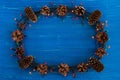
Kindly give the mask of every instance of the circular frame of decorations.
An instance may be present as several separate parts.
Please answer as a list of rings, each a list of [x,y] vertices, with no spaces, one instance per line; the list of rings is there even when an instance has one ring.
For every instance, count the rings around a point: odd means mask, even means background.
[[[106,31],[104,31],[105,22],[100,22],[101,12],[99,10],[95,10],[95,11],[91,13],[92,12],[87,12],[83,6],[82,5],[76,6],[73,7],[73,8],[63,5],[58,5],[60,6],[53,7],[43,6],[40,10],[36,12],[30,7],[26,7],[24,10],[24,15],[20,16],[23,17],[19,20],[17,20],[15,19],[17,23],[17,29],[12,32],[11,35],[12,40],[15,42],[15,48],[11,48],[11,50],[13,50],[15,54],[13,54],[17,57],[19,66],[20,68],[25,69],[29,68],[32,70],[29,72],[31,75],[32,71],[37,71],[39,73],[44,75],[48,73],[49,72],[57,72],[64,76],[67,76],[67,73],[70,72],[71,72],[73,77],[77,76],[74,74],[78,71],[79,72],[84,72],[89,71],[87,70],[91,68],[98,72],[101,72],[104,68],[103,64],[99,61],[106,53],[105,48],[106,50],[106,46],[105,44],[108,39],[108,35],[107,35]],[[59,65],[53,66],[47,65],[45,62],[44,64],[38,63],[35,60],[33,56],[25,55],[25,53],[22,42],[25,37],[26,37],[23,32],[26,28],[28,26],[29,22],[30,21],[34,23],[37,22],[39,16],[45,16],[47,17],[52,16],[56,16],[63,19],[68,13],[75,17],[76,17],[80,20],[87,20],[88,24],[93,27],[90,28],[94,28],[94,29],[96,33],[92,38],[95,39],[98,45],[95,52],[93,53],[94,55],[90,57],[89,58],[86,62],[84,62],[80,63],[75,66],[69,66],[68,64],[64,63],[60,63]]]

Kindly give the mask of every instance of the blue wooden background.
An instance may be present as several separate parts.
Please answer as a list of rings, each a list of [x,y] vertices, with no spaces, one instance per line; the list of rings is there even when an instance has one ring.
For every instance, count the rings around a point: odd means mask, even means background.
[[[11,57],[10,55],[14,53],[10,50],[10,47],[14,47],[14,44],[10,37],[10,33],[14,30],[16,29],[14,18],[20,19],[19,14],[23,13],[23,9],[27,6],[31,6],[34,10],[38,10],[41,6],[46,5],[51,5],[48,3],[53,2],[54,5],[65,4],[72,7],[71,0],[0,0],[0,80],[119,80],[120,78],[120,68],[119,70],[120,64],[119,60],[120,61],[119,57],[120,55],[119,51],[120,39],[119,33],[120,29],[119,23],[120,19],[119,20],[120,14],[120,0],[75,0],[73,1],[75,5],[79,5],[82,1],[83,6],[89,11],[93,12],[96,8],[97,9],[101,10],[103,15],[102,16],[101,20],[103,21],[107,20],[108,22],[108,27],[105,27],[106,30],[108,30],[109,38],[111,39],[106,43],[112,47],[107,51],[108,54],[104,56],[101,62],[104,64],[105,68],[101,73],[96,73],[95,71],[91,70],[89,72],[81,73],[77,73],[77,74],[76,78],[73,78],[70,73],[66,78],[62,76],[57,73],[53,74],[49,74],[45,76],[44,77],[37,73],[34,73],[31,75],[28,74],[28,70],[23,71],[19,68],[15,57]],[[78,19],[71,20],[71,16],[67,16],[63,21],[60,19],[56,17],[49,18],[47,19],[44,17],[40,17],[38,22],[35,24],[31,24],[31,26],[25,33],[27,36],[25,40],[24,41],[24,45],[26,52],[26,54],[35,56],[36,60],[37,61],[41,63],[47,62],[47,63],[51,65],[58,64],[62,62],[68,63],[70,65],[74,65],[80,63],[78,62],[86,61],[89,56],[94,52],[96,46],[95,41],[91,39],[91,37],[94,33],[93,29],[86,24],[83,27]]]

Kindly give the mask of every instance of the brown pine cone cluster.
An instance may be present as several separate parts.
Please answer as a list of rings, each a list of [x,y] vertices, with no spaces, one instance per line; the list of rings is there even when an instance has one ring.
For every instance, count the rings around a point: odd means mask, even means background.
[[[88,64],[84,63],[79,64],[77,65],[77,69],[79,72],[83,72],[87,71]]]
[[[100,61],[95,58],[93,58],[91,57],[88,62],[89,66],[93,68],[95,71],[100,72],[104,69],[104,66],[103,65]]]
[[[56,10],[56,14],[59,16],[65,16],[66,15],[68,10],[66,6],[65,5],[62,5],[58,6]]]
[[[58,72],[64,76],[67,76],[67,74],[69,71],[69,66],[67,64],[61,63],[58,67]]]
[[[102,56],[106,53],[104,48],[97,48],[96,52],[95,50],[95,55],[100,56],[98,57],[102,58]]]
[[[101,12],[99,10],[95,10],[89,17],[88,19],[88,23],[91,25],[93,25],[99,20],[101,16]]]
[[[13,40],[13,41],[17,42],[21,42],[22,41],[24,37],[23,33],[19,30],[16,30],[12,32],[11,36]]]
[[[37,71],[41,74],[47,74],[47,72],[48,68],[46,64],[41,64],[37,65]]]
[[[40,15],[41,14],[45,16],[50,16],[50,11],[49,7],[45,6],[43,6],[40,11]]]
[[[85,11],[84,7],[80,6],[75,6],[73,10],[72,9],[72,13],[73,13],[78,16],[80,16],[84,15]]]
[[[95,38],[99,43],[104,44],[108,39],[108,34],[107,36],[106,32],[98,32],[95,36]]]
[[[25,56],[24,58],[19,61],[19,64],[20,68],[25,69],[27,68],[32,64],[33,60],[33,56]]]
[[[103,23],[97,23],[96,26],[96,31],[99,31],[103,29]]]
[[[24,9],[24,12],[28,19],[32,21],[32,22],[36,22],[37,21],[37,17],[35,13],[32,9],[33,8],[27,7]]]
[[[24,54],[24,50],[23,46],[19,46],[21,47],[17,47],[15,51],[15,52],[18,57],[20,57]]]

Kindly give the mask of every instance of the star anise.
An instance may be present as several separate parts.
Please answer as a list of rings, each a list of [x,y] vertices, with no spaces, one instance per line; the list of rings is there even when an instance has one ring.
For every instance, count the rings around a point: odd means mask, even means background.
[[[97,23],[96,26],[96,31],[99,31],[103,29],[103,23]]]
[[[13,41],[18,42],[22,41],[24,37],[23,33],[19,30],[16,30],[12,32],[11,36],[13,40]]]
[[[23,23],[18,23],[18,27],[21,29],[24,29],[25,28],[25,24]]]
[[[47,72],[48,68],[46,64],[41,64],[37,65],[37,71],[41,74],[47,74]]]
[[[72,11],[72,13],[76,14],[74,15],[80,16],[84,15],[85,11],[84,7],[80,6],[75,6]]]
[[[95,50],[95,55],[99,56],[100,58],[106,53],[104,48],[97,48],[96,52]]]
[[[98,32],[95,36],[95,38],[99,43],[104,44],[108,39],[108,34],[107,36],[106,32]]]
[[[62,5],[59,5],[56,10],[56,14],[59,16],[65,16],[68,10],[66,6]]]
[[[58,72],[64,76],[67,76],[67,74],[69,71],[69,66],[67,64],[61,63],[58,67]]]
[[[87,71],[87,66],[89,66],[85,63],[82,63],[77,65],[77,69],[79,72],[83,72]]]
[[[45,6],[43,6],[40,11],[40,15],[41,14],[45,16],[50,16],[50,11],[49,7]]]
[[[23,46],[19,46],[21,47],[17,47],[15,51],[15,52],[18,57],[22,57],[23,53],[24,55],[24,50]]]

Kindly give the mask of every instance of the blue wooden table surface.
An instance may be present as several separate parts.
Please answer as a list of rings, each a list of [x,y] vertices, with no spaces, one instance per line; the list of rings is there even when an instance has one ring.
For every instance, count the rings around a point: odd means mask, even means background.
[[[107,48],[107,55],[105,55],[101,61],[104,65],[105,66],[104,70],[100,73],[98,73],[93,70],[83,73],[77,73],[77,74],[76,78],[73,78],[70,73],[66,78],[62,76],[57,73],[52,74],[48,74],[45,76],[41,76],[40,74],[36,73],[32,73],[32,75],[28,74],[29,70],[21,70],[18,65],[15,57],[13,57],[9,56],[14,53],[10,50],[10,47],[14,47],[14,44],[10,37],[10,33],[14,30],[16,29],[14,18],[20,19],[20,14],[23,13],[23,9],[27,6],[31,6],[34,10],[38,10],[42,7],[40,6],[46,5],[50,6],[51,1],[54,5],[65,4],[68,6],[74,6],[71,4],[71,0],[0,0],[0,80],[120,80],[120,57],[119,59],[120,53],[119,54],[120,45],[120,35],[119,37],[120,29],[119,23],[120,19],[120,0],[75,0],[73,1],[75,5],[79,5],[82,2],[83,5],[86,9],[87,10],[91,12],[97,9],[101,10],[102,14],[101,22],[102,21],[108,21],[108,26],[104,28],[106,29],[104,30],[108,30],[109,37],[110,39],[107,43],[106,45],[110,45],[112,47],[108,50]],[[58,64],[62,62],[67,63],[70,65],[74,65],[80,63],[78,62],[86,61],[89,56],[94,52],[96,46],[95,41],[91,39],[91,36],[95,34],[94,33],[93,29],[86,24],[82,26],[80,21],[75,19],[71,21],[71,16],[66,16],[66,17],[63,22],[60,18],[54,17],[46,19],[45,17],[40,17],[38,22],[35,24],[31,24],[31,26],[28,30],[24,31],[27,36],[24,41],[24,45],[26,52],[26,54],[34,56],[37,62],[43,63],[46,62],[50,65]]]

